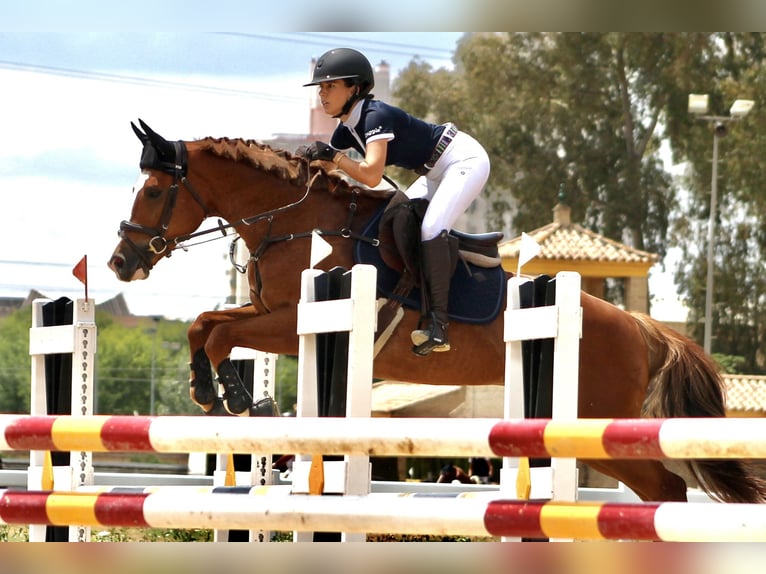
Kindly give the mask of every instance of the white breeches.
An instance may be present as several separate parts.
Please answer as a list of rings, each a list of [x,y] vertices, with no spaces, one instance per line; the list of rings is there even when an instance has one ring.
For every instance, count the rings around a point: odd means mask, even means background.
[[[471,136],[463,132],[458,133],[431,170],[424,176],[419,177],[405,192],[410,199],[425,198],[430,201],[421,228],[421,240],[426,241],[434,238],[443,230],[450,230],[457,220],[468,208],[485,186],[490,172],[489,158],[483,147]]]

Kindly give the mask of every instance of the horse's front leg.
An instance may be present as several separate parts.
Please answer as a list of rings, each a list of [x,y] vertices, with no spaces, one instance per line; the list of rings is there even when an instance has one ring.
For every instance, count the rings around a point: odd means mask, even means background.
[[[215,324],[205,329],[205,321],[201,321],[200,330],[207,333],[202,350],[210,365],[214,366],[217,377],[224,389],[224,407],[231,414],[247,416],[252,405],[252,397],[230,360],[230,355],[232,348],[239,346],[277,354],[298,354],[298,337],[296,332],[297,318],[297,309],[294,305],[280,308],[263,315],[255,315],[250,308],[245,308],[248,312],[212,312],[207,314],[207,321],[216,320]]]
[[[253,308],[248,306],[222,311],[213,311],[205,312],[198,316],[187,331],[190,353],[190,398],[206,412],[210,412],[215,406],[218,396],[218,389],[214,379],[210,360],[206,351],[205,347],[212,333],[218,325],[233,321],[238,321],[245,317],[254,317]],[[228,349],[227,354],[231,351],[232,346]]]

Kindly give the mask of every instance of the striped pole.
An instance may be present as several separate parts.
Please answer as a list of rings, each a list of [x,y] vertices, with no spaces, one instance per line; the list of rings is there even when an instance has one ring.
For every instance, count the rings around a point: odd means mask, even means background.
[[[535,419],[499,421],[490,432],[489,442],[494,453],[503,456],[562,457],[585,459],[728,459],[763,458],[766,453],[766,441],[753,440],[766,432],[766,420],[745,418],[669,418],[665,419],[585,419],[563,420]]]
[[[599,503],[531,502],[508,500],[496,500],[489,504],[484,518],[486,530],[494,536],[589,540],[651,540],[673,542],[750,542],[766,540],[766,504],[723,504],[670,502],[666,503]]]
[[[445,505],[445,497],[401,496],[395,494],[351,495],[340,497],[304,495],[274,496],[248,496],[242,493],[193,493],[176,489],[146,493],[115,492],[95,493],[63,493],[36,491],[0,491],[0,522],[8,524],[78,524],[105,527],[163,528],[262,529],[289,531],[320,531],[455,535],[489,536],[483,525],[483,514],[488,501],[478,496],[459,500],[466,505],[456,508]]]
[[[431,456],[431,452],[458,456],[493,456],[487,438],[492,427],[499,419],[466,419],[456,428],[440,419],[404,419],[393,422],[385,419],[365,418],[308,417],[292,418],[269,417],[121,416],[92,416],[88,417],[0,415],[0,450],[48,449],[65,451],[82,449],[97,452],[232,452],[236,453],[280,451],[285,453],[370,455],[381,456]]]
[[[753,440],[766,434],[766,419],[706,418],[648,419],[579,419],[566,421],[543,419],[465,419],[409,418],[396,419],[362,418],[197,417],[191,416],[48,416],[0,415],[0,450],[41,450],[110,452],[213,452],[238,453],[279,451],[283,452],[387,456],[442,456],[565,457],[587,459],[731,459],[766,458],[766,441]]]
[[[0,522],[7,524],[79,525],[99,527],[250,529],[332,531],[367,533],[458,535],[482,537],[522,537],[588,540],[652,540],[674,542],[766,542],[766,504],[661,503],[644,504],[536,502],[487,498],[494,493],[462,493],[449,497],[430,495],[372,494],[364,496],[322,497],[307,495],[259,496],[259,488],[232,487],[227,491],[206,491],[190,493],[188,489],[171,488],[148,492],[91,492],[61,493],[45,491],[0,491]]]

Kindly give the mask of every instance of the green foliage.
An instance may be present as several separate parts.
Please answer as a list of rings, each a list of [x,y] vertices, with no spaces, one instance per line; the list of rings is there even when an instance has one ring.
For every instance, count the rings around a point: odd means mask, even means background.
[[[0,525],[0,542],[29,542],[28,528],[24,526],[4,525]]]
[[[506,33],[502,34],[474,34],[464,37],[456,54],[455,71],[430,74],[425,67],[412,67],[396,86],[395,93],[401,104],[417,107],[415,100],[421,93],[430,97],[428,112],[439,121],[453,120],[483,143],[491,156],[492,166],[489,194],[496,211],[491,216],[499,226],[511,207],[516,211],[512,221],[516,229],[529,230],[549,223],[559,190],[564,190],[575,220],[598,232],[641,249],[651,249],[661,254],[665,251],[669,209],[673,206],[675,190],[659,158],[658,118],[668,113],[670,99],[680,88],[675,83],[674,49],[685,41],[679,35],[647,34]],[[430,89],[416,87],[430,83]]]
[[[740,356],[724,355],[716,353],[713,353],[713,358],[719,366],[722,373],[729,374],[753,374],[749,368],[744,357]]]
[[[763,272],[763,261],[766,254],[766,227],[763,216],[766,205],[766,194],[761,182],[765,166],[764,159],[766,111],[758,96],[766,86],[764,73],[766,35],[724,33],[715,35],[718,42],[708,55],[711,72],[697,92],[710,94],[710,115],[728,116],[727,110],[736,99],[753,99],[757,102],[752,112],[743,119],[726,124],[726,136],[718,138],[717,204],[713,250],[712,347],[714,353],[742,357],[744,362],[740,368],[753,375],[766,372],[762,350],[766,339],[766,277]],[[689,167],[684,182],[688,189],[688,197],[674,222],[673,239],[681,254],[675,277],[679,292],[690,310],[689,325],[696,340],[703,340],[707,274],[708,228],[712,183],[713,122],[688,119],[670,135],[676,157],[687,159]]]
[[[297,356],[280,355],[276,363],[275,379],[276,399],[282,413],[295,413],[295,409],[297,402],[297,387],[298,365]]]
[[[202,413],[189,397],[189,376],[187,331],[190,323],[149,317],[132,317],[128,326],[107,313],[96,310],[97,350],[95,358],[95,389],[94,410],[95,414],[150,414],[152,382],[154,378],[154,413],[158,415],[194,415]],[[29,331],[31,324],[31,307],[25,307],[0,320],[0,386],[4,391],[0,396],[0,413],[29,413],[31,359],[29,355]],[[292,410],[296,402],[297,386],[297,358],[285,356],[276,361],[276,398],[283,412]]]
[[[0,379],[0,387],[3,391],[0,395],[0,413],[29,413],[30,405],[30,384],[31,358],[29,354],[29,329],[31,325],[32,315],[31,307],[18,310],[0,321]]]
[[[128,328],[104,315],[97,314],[98,338],[98,352],[96,358],[96,401],[95,412],[99,414],[150,414],[152,401],[151,392],[153,379],[155,392],[154,398],[155,414],[196,414],[200,411],[190,400],[188,394],[189,369],[188,364],[187,322],[161,319],[157,321],[150,317],[142,317],[135,326]]]
[[[682,253],[675,277],[679,293],[691,310],[689,324],[695,339],[702,341],[705,291],[707,228],[710,201],[712,124],[694,119],[687,110],[688,93],[709,93],[711,115],[725,115],[732,102],[740,98],[756,99],[755,109],[745,118],[729,125],[728,135],[720,141],[718,230],[715,238],[714,351],[743,357],[750,372],[763,372],[766,360],[761,351],[766,341],[766,276],[763,272],[766,246],[766,192],[761,182],[766,166],[766,105],[757,99],[766,89],[766,35],[758,33],[469,33],[462,38],[454,56],[454,70],[435,70],[415,59],[398,78],[393,90],[397,105],[436,122],[452,121],[481,141],[491,156],[492,171],[485,195],[492,209],[487,222],[489,228],[504,228],[510,219],[516,234],[551,223],[551,212],[561,190],[572,209],[572,220],[617,241],[664,256],[672,246]],[[688,163],[687,177],[673,176],[664,164],[668,160]],[[609,289],[612,302],[620,303],[619,289]]]

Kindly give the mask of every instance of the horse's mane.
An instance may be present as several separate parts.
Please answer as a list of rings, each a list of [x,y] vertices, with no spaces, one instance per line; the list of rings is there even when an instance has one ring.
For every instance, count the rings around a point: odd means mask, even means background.
[[[298,186],[306,186],[319,169],[320,175],[312,183],[312,187],[326,188],[335,193],[350,192],[354,187],[340,171],[333,169],[326,170],[327,162],[312,162],[310,167],[304,158],[295,155],[285,149],[275,149],[266,144],[253,140],[208,137],[195,142],[201,150],[206,151],[220,157],[247,164],[257,169],[271,173],[280,178]]]

